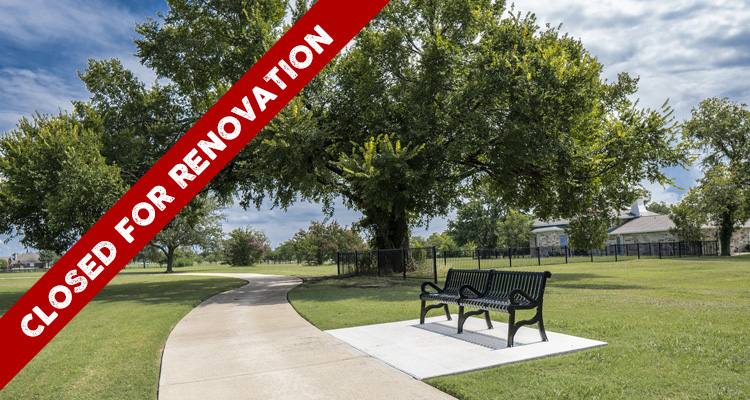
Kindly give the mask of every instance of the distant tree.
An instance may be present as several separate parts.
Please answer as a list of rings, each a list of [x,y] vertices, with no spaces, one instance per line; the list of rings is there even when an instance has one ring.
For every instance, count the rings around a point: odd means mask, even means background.
[[[166,256],[160,250],[155,247],[151,246],[147,246],[141,250],[140,254],[144,257],[146,262],[159,264],[161,266],[166,264]]]
[[[0,258],[0,269],[7,269],[8,267],[8,263],[6,259],[2,258]]]
[[[439,251],[445,251],[454,250],[458,248],[458,247],[452,238],[447,231],[440,233],[434,232],[427,238],[425,242],[426,246],[431,247],[435,247]]]
[[[282,242],[275,250],[276,255],[276,259],[282,261],[296,261],[298,258],[295,251],[295,243],[291,240],[287,240],[289,241]]]
[[[337,252],[360,250],[364,249],[364,244],[362,238],[352,229],[341,227],[335,220],[327,224],[314,221],[313,220],[307,230],[301,230],[296,233],[293,238],[295,252],[300,259],[310,264],[319,265],[329,260],[335,260],[337,256]]]
[[[669,229],[669,233],[677,237],[680,241],[691,242],[704,240],[704,236],[701,228],[707,221],[706,216],[697,203],[699,196],[696,191],[691,189],[681,201],[671,207],[671,213],[668,215],[675,225],[675,227]]]
[[[216,249],[223,235],[221,227],[221,223],[225,218],[215,200],[209,197],[200,196],[195,198],[167,224],[165,228],[156,235],[149,245],[161,251],[166,259],[167,273],[173,272],[175,257],[175,252],[178,248],[195,247],[206,249]]]
[[[506,211],[506,207],[484,187],[479,187],[466,202],[459,205],[456,212],[456,219],[448,221],[448,232],[458,246],[464,247],[471,243],[480,248],[495,248],[498,243],[498,225]]]
[[[266,252],[270,249],[270,242],[263,230],[256,230],[249,226],[237,228],[230,232],[224,243],[223,253],[225,262],[234,267],[241,266],[251,266],[261,260]]]
[[[51,266],[61,258],[61,255],[53,251],[49,250],[40,250],[39,255],[39,260],[42,262],[46,262]]]
[[[608,213],[591,210],[575,218],[570,221],[569,238],[569,247],[580,250],[599,249],[604,247],[608,236],[607,231],[614,219]]]
[[[414,248],[419,248],[426,247],[426,242],[424,237],[417,235],[411,235],[410,240],[409,247]]]
[[[504,248],[509,247],[528,247],[529,240],[533,218],[516,210],[509,210],[498,224],[498,247]]]
[[[671,211],[671,206],[663,202],[651,202],[653,201],[646,203],[646,208],[647,210],[658,214],[665,215],[669,215]]]

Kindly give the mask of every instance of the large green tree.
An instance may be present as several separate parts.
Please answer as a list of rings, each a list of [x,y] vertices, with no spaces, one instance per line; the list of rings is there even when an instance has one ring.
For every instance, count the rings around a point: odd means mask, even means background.
[[[695,198],[690,202],[695,203],[705,219],[718,229],[717,235],[721,249],[721,254],[727,256],[731,255],[731,239],[734,233],[749,217],[746,192],[747,188],[742,185],[730,168],[723,165],[718,164],[705,171],[703,177],[698,180],[698,185],[689,192],[690,197]]]
[[[186,130],[190,121],[189,113],[185,111],[183,98],[172,85],[153,85],[148,89],[116,60],[92,61],[80,76],[91,93],[91,102],[75,102],[75,112],[71,115],[46,116],[38,115],[31,120],[21,119],[18,128],[0,137],[0,232],[21,237],[21,242],[29,247],[63,253],[103,215],[131,185],[135,183],[151,166]],[[207,247],[220,230],[216,204],[207,204],[208,199],[200,198],[193,201],[155,237],[151,244],[163,252],[167,261],[167,272],[171,271],[175,250],[181,246]]]
[[[15,130],[8,132],[0,138],[0,232],[13,236],[20,236],[20,242],[27,247],[63,253],[104,214],[124,192],[126,186],[121,178],[119,168],[107,163],[100,151],[102,147],[100,133],[87,128],[71,115],[61,114],[56,116],[36,115],[30,120],[22,119]]]
[[[590,210],[618,209],[635,201],[641,181],[671,182],[661,168],[687,164],[690,158],[682,145],[672,149],[671,142],[676,140],[668,109],[658,111],[639,109],[632,100],[638,81],[623,73],[613,83],[600,78],[602,66],[574,39],[553,28],[539,28],[533,16],[506,14],[505,2],[485,0],[422,1],[394,0],[369,24],[341,56],[327,68],[211,183],[214,190],[226,192],[237,191],[246,206],[270,199],[272,204],[286,208],[299,199],[323,202],[327,207],[338,196],[365,216],[358,224],[369,232],[376,247],[408,247],[410,227],[447,213],[466,187],[489,186],[494,196],[509,207],[534,211],[540,218],[574,217]],[[195,113],[201,111],[243,74],[283,30],[285,1],[220,1],[174,0],[161,22],[154,20],[139,26],[138,53],[144,63],[175,83],[180,93],[188,97]],[[310,1],[297,0],[291,20],[304,13]]]
[[[704,153],[702,164],[705,170],[704,177],[700,179],[694,193],[701,210],[718,229],[718,234],[722,255],[729,255],[732,234],[748,217],[748,205],[750,182],[750,120],[750,111],[746,104],[734,102],[728,99],[709,98],[700,102],[698,106],[692,110],[691,118],[683,124],[683,135],[694,141]]]

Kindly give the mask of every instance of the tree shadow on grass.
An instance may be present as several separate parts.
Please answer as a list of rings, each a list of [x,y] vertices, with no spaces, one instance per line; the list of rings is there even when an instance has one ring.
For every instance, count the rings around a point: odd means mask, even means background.
[[[609,282],[601,282],[601,280],[611,278],[610,276],[586,273],[553,273],[551,278],[547,282],[547,288],[581,289],[602,290],[627,290],[646,289],[646,286],[627,284],[620,284]]]
[[[190,277],[190,279],[173,280],[169,279],[159,280],[152,280],[141,282],[121,282],[113,281],[103,288],[90,303],[102,303],[133,302],[145,305],[181,305],[196,306],[205,299],[213,295],[227,290],[227,282],[208,277]],[[0,292],[0,313],[4,314],[25,294],[28,288],[21,287],[17,289]],[[243,286],[242,282],[238,286]]]

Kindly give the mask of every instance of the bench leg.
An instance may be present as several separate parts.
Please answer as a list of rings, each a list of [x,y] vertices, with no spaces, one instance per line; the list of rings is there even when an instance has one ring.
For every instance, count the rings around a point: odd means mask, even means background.
[[[514,343],[514,337],[516,332],[518,328],[515,324],[515,310],[511,309],[509,311],[508,334],[507,343],[507,347],[513,347]]]
[[[459,317],[457,327],[457,333],[460,334],[463,332],[463,325],[467,317],[465,316],[464,311],[464,306],[459,306]]]
[[[491,323],[489,319],[488,311],[484,310],[480,310],[465,312],[464,307],[459,305],[459,315],[458,328],[457,330],[458,334],[463,333],[463,326],[465,322],[469,317],[478,315],[485,314],[485,319],[488,324],[488,329],[492,329]]]
[[[543,321],[543,316],[541,307],[538,307],[535,315],[532,319],[523,321],[515,322],[515,309],[509,309],[508,347],[512,347],[514,339],[515,334],[521,326],[527,325],[531,325],[537,322],[539,331],[542,341],[548,341]]]
[[[427,312],[430,310],[438,308],[444,308],[445,313],[448,320],[452,320],[450,314],[449,309],[447,304],[435,304],[426,306],[426,300],[421,300],[420,324],[424,324],[424,322]]]
[[[535,318],[537,321],[539,331],[542,341],[548,341],[548,340],[544,326],[542,312],[541,308],[540,307]]]
[[[451,321],[452,319],[451,315],[450,314],[448,304],[444,304],[445,313],[448,321]]]

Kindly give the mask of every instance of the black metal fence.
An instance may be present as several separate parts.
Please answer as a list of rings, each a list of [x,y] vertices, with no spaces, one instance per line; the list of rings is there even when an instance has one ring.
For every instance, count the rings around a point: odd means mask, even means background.
[[[437,279],[437,265],[438,255],[434,247],[421,248],[382,249],[366,251],[342,252],[337,254],[338,275],[362,275],[385,276],[397,276],[405,278]]]
[[[715,256],[719,254],[717,241],[704,241],[702,242],[675,242],[611,245],[595,250],[580,250],[559,246],[494,249],[468,249],[445,251],[438,251],[433,247],[421,248],[385,249],[337,253],[338,275],[401,276],[405,278],[435,279],[439,276],[444,276],[449,268],[485,269],[562,264],[581,262],[615,262],[647,258],[657,258],[703,256]]]

